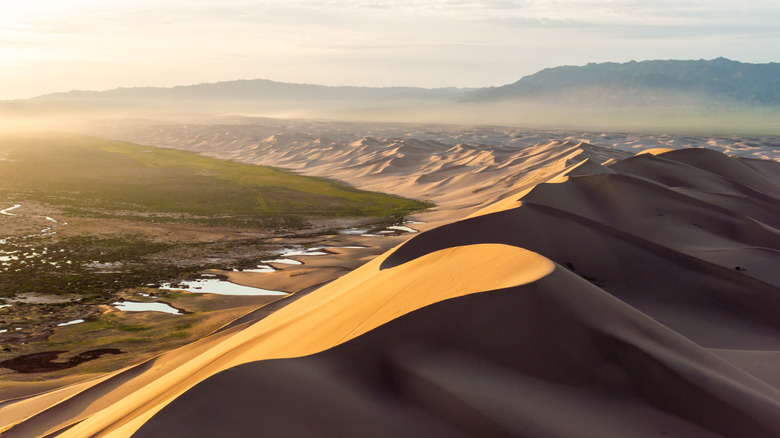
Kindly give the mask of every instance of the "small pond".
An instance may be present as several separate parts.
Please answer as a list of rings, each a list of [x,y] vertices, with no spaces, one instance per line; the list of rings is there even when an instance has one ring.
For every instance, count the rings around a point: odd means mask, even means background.
[[[162,284],[158,289],[169,290],[180,290],[192,293],[208,293],[224,295],[258,296],[265,295],[287,295],[287,292],[276,291],[239,285],[231,282],[212,278],[200,279],[190,281],[183,281],[176,284],[166,283]]]
[[[157,302],[138,302],[128,301],[118,301],[111,304],[113,306],[122,311],[135,312],[150,311],[181,315],[183,313],[179,310],[165,303]]]

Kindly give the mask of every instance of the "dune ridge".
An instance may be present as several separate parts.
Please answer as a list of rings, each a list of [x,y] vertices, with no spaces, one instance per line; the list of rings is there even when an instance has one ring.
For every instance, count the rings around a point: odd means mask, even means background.
[[[163,147],[188,150],[223,159],[281,167],[306,175],[333,178],[347,182],[361,189],[384,192],[436,203],[437,208],[426,216],[426,222],[450,221],[464,216],[513,193],[527,189],[558,175],[567,167],[590,158],[597,163],[631,157],[633,153],[620,150],[597,147],[574,137],[558,141],[553,133],[523,133],[500,129],[481,129],[443,130],[433,126],[422,133],[400,125],[381,126],[293,121],[288,122],[265,120],[259,124],[185,125],[149,123],[142,126],[114,124],[95,131],[99,135]]]
[[[722,360],[559,266],[553,273],[529,285],[444,301],[411,313],[326,352],[302,358],[254,362],[232,368],[207,379],[166,407],[137,432],[136,437],[157,436],[173,430],[218,432],[223,426],[241,434],[260,428],[275,436],[303,435],[334,436],[346,434],[433,436],[644,436],[648,433],[688,436],[775,436],[779,422],[771,415],[777,411],[780,392]],[[205,420],[191,419],[191,413],[216,404],[214,416]]]
[[[752,330],[754,343],[761,341],[767,349],[776,349],[779,325],[775,316],[780,304],[777,288],[780,277],[774,268],[780,243],[776,220],[763,222],[744,204],[756,202],[749,188],[732,203],[710,204],[708,198],[733,199],[722,192],[723,185],[712,184],[711,191],[700,186],[695,192],[701,199],[691,196],[691,189],[681,186],[666,186],[651,179],[653,175],[645,171],[641,177],[631,176],[634,168],[643,168],[645,162],[663,160],[674,163],[676,156],[694,154],[716,158],[705,163],[726,159],[746,168],[735,159],[707,150],[667,152],[659,157],[642,155],[608,166],[610,172],[575,176],[577,168],[564,183],[538,185],[520,200],[520,207],[449,224],[415,237],[387,258],[384,266],[401,263],[427,251],[440,249],[454,243],[450,235],[458,235],[457,244],[501,242],[518,246],[540,253],[684,334],[711,347],[732,348],[727,339],[748,338],[737,333]],[[683,326],[701,311],[712,312],[702,322],[714,317],[724,321],[736,318],[742,325],[729,336],[722,337],[729,329],[727,324],[715,327],[706,339],[703,333],[686,330]],[[760,201],[768,205],[779,205],[776,197],[765,195],[774,202]],[[691,310],[684,318],[678,314],[681,307]],[[734,188],[740,180],[725,180]],[[774,183],[767,179],[764,184],[771,188]]]
[[[410,311],[450,297],[533,281],[551,271],[554,265],[544,258],[519,248],[503,245],[480,245],[444,250],[396,270],[379,271],[381,257],[267,317],[259,323],[237,330],[230,330],[165,355],[145,365],[146,371],[137,377],[119,374],[116,378],[101,383],[55,406],[56,413],[72,414],[79,409],[88,408],[77,417],[77,421],[88,416],[84,421],[63,432],[62,436],[82,436],[108,432],[123,426],[131,430],[141,424],[130,422],[137,418],[146,419],[171,399],[199,381],[218,371],[249,361],[311,354],[344,342]],[[52,433],[48,428],[67,417],[44,411],[17,425],[8,432],[9,436]],[[518,271],[511,268],[518,258],[524,261],[526,269]],[[431,271],[447,272],[445,279],[426,274]],[[78,396],[90,402],[85,407]],[[364,290],[371,290],[373,294],[366,296]],[[481,281],[470,281],[479,276]]]

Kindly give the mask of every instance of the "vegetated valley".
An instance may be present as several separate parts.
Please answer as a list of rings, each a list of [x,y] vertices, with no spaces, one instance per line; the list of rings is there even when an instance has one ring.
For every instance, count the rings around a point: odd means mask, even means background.
[[[158,290],[160,283],[191,279],[208,269],[240,269],[257,266],[259,260],[290,241],[317,243],[322,237],[349,226],[382,227],[401,220],[407,213],[429,207],[425,203],[383,194],[363,191],[328,179],[299,176],[288,171],[204,157],[193,153],[71,135],[52,135],[4,137],[0,139],[0,307],[0,362],[23,356],[31,358],[18,369],[30,372],[48,370],[53,378],[68,372],[62,363],[78,364],[87,360],[66,353],[78,349],[107,353],[102,360],[79,366],[85,372],[113,369],[199,338],[235,318],[279,297],[218,296]],[[117,300],[150,301],[152,296],[187,312],[175,319],[148,312],[137,313],[112,311],[108,305]],[[70,321],[84,321],[65,330],[56,328]],[[7,374],[6,378],[22,379],[21,374]]]

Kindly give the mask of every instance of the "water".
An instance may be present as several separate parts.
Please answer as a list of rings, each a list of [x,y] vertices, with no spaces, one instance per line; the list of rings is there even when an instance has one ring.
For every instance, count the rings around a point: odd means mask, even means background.
[[[16,214],[10,213],[8,212],[10,211],[18,208],[22,206],[19,204],[15,204],[14,206],[6,208],[7,209],[0,210],[0,214],[11,216],[16,216]]]
[[[63,323],[56,325],[59,327],[72,325],[81,323],[86,322],[82,319],[77,319],[75,320]]]
[[[273,253],[282,257],[280,258],[269,260],[265,260],[254,269],[243,269],[243,272],[264,273],[271,273],[276,272],[276,269],[266,263],[275,263],[299,265],[304,263],[297,260],[289,258],[291,256],[313,256],[328,255],[333,254],[324,250],[328,248],[366,248],[362,246],[324,247],[323,246],[310,248],[296,247],[279,250]]]
[[[262,263],[273,263],[288,264],[299,265],[303,264],[303,263],[297,260],[286,258],[280,258],[278,259],[266,260],[262,260]]]
[[[370,230],[369,229],[361,228],[351,228],[347,229],[341,230],[339,232],[340,234],[349,235],[358,235],[366,233]]]
[[[314,247],[306,249],[298,247],[299,248],[290,248],[277,251],[276,254],[283,257],[296,256],[307,256],[322,255],[326,255],[329,253],[322,251],[323,247]]]
[[[387,229],[401,231],[409,233],[417,233],[418,231],[406,226],[398,225],[393,225],[395,226],[391,226],[387,227]]]
[[[169,283],[162,284],[159,289],[168,290],[179,290],[194,293],[209,293],[223,295],[254,296],[259,296],[268,295],[272,296],[281,295],[287,295],[286,292],[270,290],[239,285],[232,282],[208,278],[210,279],[200,279],[192,281],[185,281],[178,283],[175,287]]]
[[[143,302],[123,301],[121,302],[113,302],[111,305],[122,311],[136,312],[149,311],[159,312],[178,315],[182,314],[179,310],[165,303],[155,302]]]
[[[277,272],[275,271],[277,270],[270,266],[261,264],[262,265],[257,265],[257,268],[253,269],[244,269],[243,272],[264,273],[270,273]]]
[[[394,225],[384,228],[386,229],[375,233],[369,233],[369,229],[363,229],[353,228],[340,231],[341,234],[358,234],[364,237],[378,237],[382,236],[393,235],[399,232],[408,233],[417,233],[419,231],[405,225]],[[410,221],[404,221],[404,224],[420,224],[424,222],[408,220]]]

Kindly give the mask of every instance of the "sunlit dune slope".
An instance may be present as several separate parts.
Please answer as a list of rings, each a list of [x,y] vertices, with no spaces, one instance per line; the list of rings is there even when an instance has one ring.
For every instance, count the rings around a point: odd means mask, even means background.
[[[208,379],[169,404],[138,431],[137,437],[165,436],[172,433],[217,435],[226,429],[237,435],[294,436],[420,436],[623,437],[663,435],[693,437],[740,436],[775,437],[780,423],[775,415],[780,407],[780,391],[738,369],[561,267],[535,283],[444,301],[406,315],[339,347],[305,358],[253,362],[229,369]]]
[[[211,374],[242,363],[263,359],[300,356],[320,352],[362,334],[406,313],[448,298],[522,284],[536,280],[552,271],[554,265],[546,259],[523,249],[505,245],[473,245],[468,247],[452,248],[430,254],[395,269],[380,270],[381,257],[286,307],[250,327],[241,327],[167,354],[139,368],[143,372],[129,371],[103,382],[60,404],[33,416],[9,431],[10,436],[40,435],[68,422],[90,416],[84,422],[65,432],[63,436],[86,436],[103,431],[109,431],[128,423],[121,433],[129,433],[171,399]],[[35,408],[35,400],[28,400],[27,404]],[[519,260],[524,269],[516,269]]]

